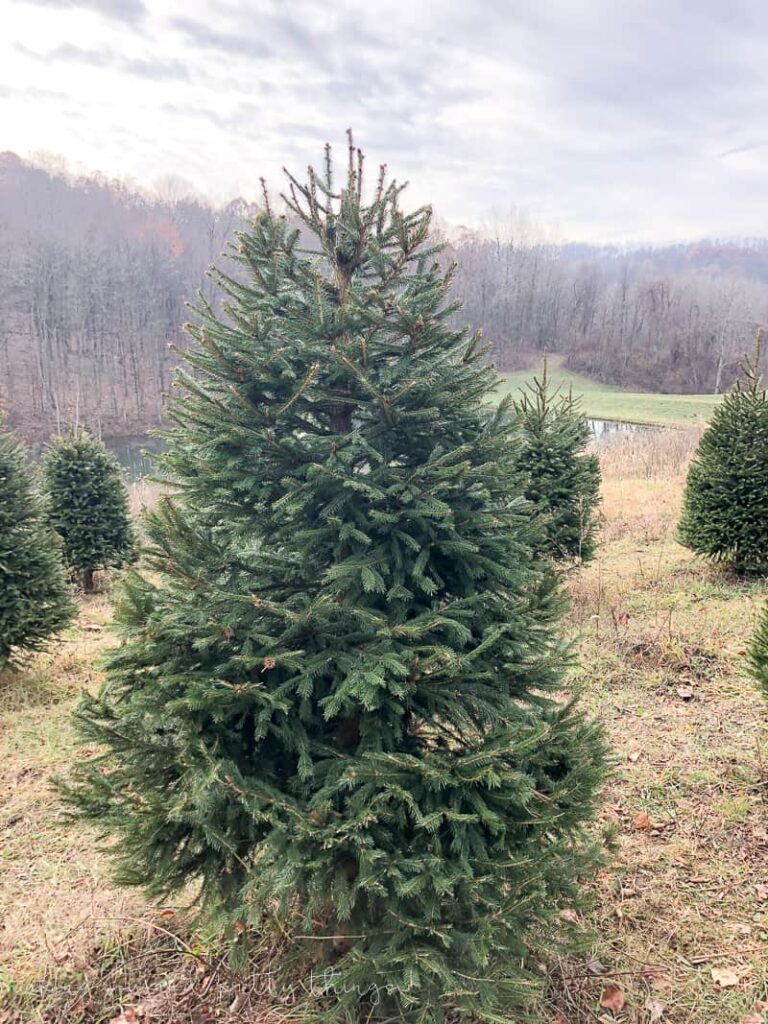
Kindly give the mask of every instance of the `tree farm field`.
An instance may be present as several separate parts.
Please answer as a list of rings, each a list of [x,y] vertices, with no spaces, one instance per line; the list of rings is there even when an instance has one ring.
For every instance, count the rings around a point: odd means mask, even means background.
[[[583,937],[583,953],[541,966],[545,989],[540,1016],[553,1024],[660,1021],[669,1024],[748,1024],[762,1020],[761,1004],[768,1000],[768,743],[763,702],[745,671],[745,638],[751,634],[768,591],[765,582],[739,581],[696,558],[676,543],[675,534],[687,466],[698,439],[698,430],[671,430],[608,437],[597,445],[603,474],[600,542],[594,561],[568,574],[571,606],[566,625],[575,645],[570,681],[609,730],[616,764],[604,798],[601,823],[613,834],[614,847],[606,865],[590,883],[594,909],[571,924]],[[149,906],[138,894],[113,887],[93,833],[62,828],[64,812],[49,783],[76,756],[70,719],[81,690],[98,685],[98,657],[111,645],[109,593],[80,597],[78,620],[49,650],[0,682],[0,1021],[83,1023],[281,1022],[299,1019],[296,1005],[269,985],[269,958],[282,942],[279,920],[258,946],[245,973],[231,975],[216,948],[188,924],[183,906]],[[137,484],[134,504],[153,500],[154,492]],[[585,405],[589,416],[605,416],[608,405]]]
[[[582,412],[590,419],[624,422],[645,425],[687,427],[703,426],[707,422],[722,396],[709,394],[667,394],[647,392],[629,392],[564,368],[556,357],[550,357],[548,374],[553,384],[565,392],[571,390],[575,398],[580,396]],[[498,391],[499,396],[507,394],[517,395],[530,379],[531,375],[542,371],[540,367],[503,374]]]

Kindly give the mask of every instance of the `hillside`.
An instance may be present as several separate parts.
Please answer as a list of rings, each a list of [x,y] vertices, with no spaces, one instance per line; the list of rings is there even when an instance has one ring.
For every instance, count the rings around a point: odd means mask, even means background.
[[[247,204],[235,202],[219,210],[193,199],[150,197],[99,177],[74,178],[25,163],[11,153],[0,154],[0,409],[27,440],[41,440],[70,423],[81,423],[109,438],[139,435],[162,421],[163,392],[168,388],[176,358],[169,345],[185,343],[181,324],[189,317],[185,304],[205,282],[204,272],[251,211]]]
[[[556,365],[548,373],[555,385],[581,399],[581,407],[587,417],[591,419],[659,426],[685,427],[700,426],[708,421],[721,396],[713,395],[677,395],[626,391]],[[514,396],[540,369],[533,368],[504,374],[497,392],[501,396],[510,393]]]
[[[23,161],[12,153],[0,154],[0,408],[25,439],[38,441],[74,421],[113,439],[141,435],[163,420],[163,394],[169,386],[176,355],[171,347],[186,343],[181,324],[191,315],[186,304],[201,288],[208,299],[214,297],[204,272],[212,262],[232,271],[220,255],[237,230],[256,212],[257,206],[240,199],[220,207],[169,191],[148,195],[97,175],[78,177]],[[538,363],[544,350],[559,355],[571,369],[625,390],[622,399],[609,398],[610,387],[585,389],[591,417],[667,423],[698,422],[713,407],[712,393],[729,387],[743,352],[752,349],[756,325],[768,319],[768,241],[688,243],[651,249],[557,244],[522,224],[510,223],[478,231],[447,232],[443,260],[457,263],[455,289],[463,304],[453,324],[483,328],[496,365],[509,372]],[[646,391],[687,395],[685,401],[657,395],[651,403]]]

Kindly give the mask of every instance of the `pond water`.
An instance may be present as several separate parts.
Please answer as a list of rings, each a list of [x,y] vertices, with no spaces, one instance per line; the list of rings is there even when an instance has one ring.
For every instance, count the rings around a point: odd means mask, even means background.
[[[149,436],[142,437],[106,440],[105,445],[116,457],[129,479],[136,480],[153,475],[156,469],[152,454],[161,452],[164,447],[164,441],[160,438]]]
[[[587,422],[593,434],[597,439],[622,435],[647,433],[665,428],[644,424],[640,424],[622,421],[618,421],[595,419],[588,419]]]

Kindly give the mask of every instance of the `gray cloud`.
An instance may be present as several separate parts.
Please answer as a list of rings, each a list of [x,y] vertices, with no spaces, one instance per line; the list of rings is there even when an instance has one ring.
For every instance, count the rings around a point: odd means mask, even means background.
[[[43,53],[39,53],[21,44],[16,45],[17,51],[32,59],[47,63],[61,61],[78,65],[106,69],[113,69],[119,72],[156,81],[178,80],[185,81],[190,77],[189,66],[180,60],[171,60],[164,58],[126,58],[107,49],[87,49],[68,43],[64,43],[50,51]]]
[[[68,99],[67,94],[53,90],[30,87],[24,89],[3,84],[0,84],[0,96],[4,98],[15,99],[58,101]]]
[[[237,190],[255,195],[262,172],[277,185],[283,162],[299,169],[320,158],[324,140],[343,140],[343,129],[352,124],[372,163],[387,160],[399,177],[412,179],[414,201],[430,200],[445,219],[478,224],[492,207],[520,206],[569,237],[657,238],[768,233],[768,190],[762,165],[768,130],[768,7],[757,0],[636,0],[630,5],[608,0],[496,0],[412,2],[292,0],[290,7],[277,0],[200,0],[170,13],[140,0],[31,0],[62,8],[77,5],[104,14],[85,35],[47,38],[43,54],[32,22],[17,36],[16,56],[29,66],[28,87],[56,90],[62,65],[67,63],[69,107],[83,112],[83,133],[63,142],[83,164],[96,156],[108,171],[150,179],[166,173],[182,174],[221,198]],[[39,96],[34,148],[49,148],[58,126]],[[104,89],[93,90],[93,75],[77,76],[78,68],[104,70]],[[18,138],[28,139],[33,131],[27,111],[18,113]],[[137,23],[145,10],[140,31],[127,31],[126,21]]]
[[[757,141],[738,146],[725,150],[718,154],[718,157],[725,158],[751,152],[757,150],[764,148],[768,145],[768,140],[763,139]]]
[[[142,0],[26,0],[27,3],[52,8],[65,9],[82,8],[95,11],[108,18],[131,23],[139,22],[147,13],[147,9]]]
[[[260,39],[232,32],[222,32],[194,19],[180,16],[171,19],[171,25],[185,36],[187,40],[202,49],[214,50],[233,55],[238,55],[258,59],[268,58],[272,53],[271,48]]]

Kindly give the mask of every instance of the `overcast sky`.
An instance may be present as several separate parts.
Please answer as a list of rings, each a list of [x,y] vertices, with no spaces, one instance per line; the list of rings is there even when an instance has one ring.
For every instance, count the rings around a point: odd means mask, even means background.
[[[42,150],[62,155],[75,167],[150,184],[169,175],[181,177],[212,198],[256,197],[260,174],[278,186],[282,163],[301,173],[309,162],[319,163],[325,139],[337,144],[340,159],[347,125],[372,162],[386,160],[397,177],[410,179],[412,202],[431,201],[439,215],[450,222],[475,225],[514,205],[568,239],[619,240],[768,235],[768,2],[755,0],[278,0],[0,0],[0,147],[25,155]]]

